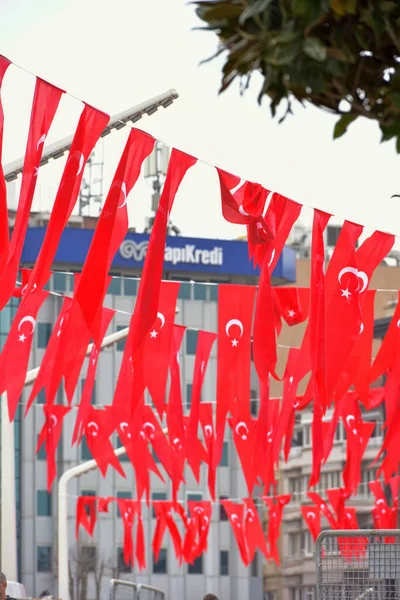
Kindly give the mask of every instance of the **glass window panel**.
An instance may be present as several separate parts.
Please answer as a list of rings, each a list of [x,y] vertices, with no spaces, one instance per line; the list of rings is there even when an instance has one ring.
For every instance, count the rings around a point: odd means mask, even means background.
[[[188,565],[188,574],[202,574],[203,572],[203,556],[201,555],[195,559],[193,563]]]
[[[218,301],[218,285],[211,285],[209,288],[209,296],[211,301]]]
[[[36,455],[37,460],[46,460],[46,453],[45,442],[43,442],[38,451]],[[37,437],[39,440],[39,435]]]
[[[187,501],[192,501],[199,502],[203,500],[203,494],[200,492],[188,492],[187,495]]]
[[[126,339],[124,339],[122,340],[116,344],[116,347],[117,351],[124,351],[126,342]],[[115,328],[117,332],[127,328],[129,326],[127,325],[119,325]]]
[[[228,467],[229,465],[229,443],[228,441],[224,441],[223,446],[222,456],[221,459],[220,466],[224,467]]]
[[[131,566],[126,564],[124,560],[124,554],[123,547],[119,547],[118,549],[117,547],[117,559],[118,571],[121,573],[128,573],[132,570]]]
[[[198,332],[193,330],[187,330],[186,333],[186,354],[189,355],[195,355],[196,353],[197,342],[198,336]]]
[[[156,563],[155,558],[153,554],[153,573],[156,574],[165,574],[167,573],[168,563],[167,549],[165,548],[161,548],[159,554],[158,560]]]
[[[52,546],[37,546],[37,572],[52,572]]]
[[[220,575],[223,576],[228,576],[229,574],[229,551],[227,550],[221,550],[220,553]]]
[[[53,291],[63,293],[63,292],[67,291],[67,277],[65,273],[55,272],[54,272],[52,276],[52,283]]]
[[[190,300],[191,298],[191,287],[192,287],[190,283],[189,283],[184,282],[180,284],[180,288],[179,292],[178,297],[183,300]]]
[[[138,282],[134,279],[124,278],[124,295],[129,296],[136,296],[137,292],[137,288]]]
[[[109,285],[107,292],[107,294],[112,295],[121,295],[121,278],[119,277],[113,276],[113,277]]]
[[[191,406],[192,388],[192,384],[186,384],[186,408],[189,410]]]
[[[51,516],[51,494],[48,493],[47,490],[37,490],[37,516],[45,516],[43,517]]]
[[[37,325],[37,347],[45,349],[47,346],[51,333],[51,324],[49,323],[43,322],[39,322]]]
[[[204,302],[207,298],[207,288],[208,286],[201,284],[194,284],[194,299],[197,300],[204,300]]]
[[[228,516],[223,505],[221,504],[221,500],[229,499],[228,498],[228,496],[221,496],[219,497],[220,503],[220,507],[219,505],[220,510],[220,514],[219,515],[220,521],[228,521]]]
[[[254,577],[258,577],[258,559],[257,552],[251,564],[251,576]]]
[[[85,437],[83,437],[81,443],[81,458],[84,460],[90,460],[93,458],[90,451]]]

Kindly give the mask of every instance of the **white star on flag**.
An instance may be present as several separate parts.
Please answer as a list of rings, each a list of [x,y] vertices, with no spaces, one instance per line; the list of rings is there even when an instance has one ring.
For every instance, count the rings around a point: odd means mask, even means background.
[[[158,333],[156,330],[154,330],[150,332],[150,337],[154,339],[155,338],[157,337]]]
[[[349,299],[350,295],[351,297],[351,292],[347,289],[343,290],[341,290],[342,294],[342,297],[346,297],[346,299]]]
[[[28,338],[23,334],[21,334],[20,336],[19,334],[19,340],[17,341],[23,342]]]
[[[232,343],[232,347],[237,347],[238,345],[238,340],[234,339],[230,342]]]
[[[289,310],[288,312],[288,316],[291,318],[293,318],[295,315],[296,314],[294,310]]]

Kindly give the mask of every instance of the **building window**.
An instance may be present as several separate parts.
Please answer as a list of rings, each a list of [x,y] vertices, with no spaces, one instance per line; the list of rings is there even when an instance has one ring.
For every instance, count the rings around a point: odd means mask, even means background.
[[[52,283],[53,291],[58,292],[64,293],[67,289],[67,277],[65,273],[58,272],[54,272],[52,278]]]
[[[36,453],[37,460],[46,460],[46,445],[44,441],[38,450],[37,455]],[[39,439],[39,434],[37,437],[38,441]]]
[[[223,449],[221,459],[220,466],[223,467],[228,467],[229,465],[229,443],[228,441],[224,441],[223,445]]]
[[[43,322],[39,322],[37,325],[37,347],[43,349],[47,347],[51,334],[51,323]]]
[[[90,572],[94,572],[96,569],[96,564],[97,554],[95,546],[81,546],[81,564],[83,571]]]
[[[191,407],[192,391],[192,384],[186,384],[186,407],[189,411]]]
[[[187,492],[186,496],[187,500],[188,501],[199,502],[203,500],[203,493],[201,492]]]
[[[314,600],[315,598],[315,587],[313,586],[305,586],[302,590],[302,596],[301,600]]]
[[[187,330],[186,333],[186,354],[189,355],[195,355],[196,353],[197,341],[198,336],[198,332],[193,330]]]
[[[210,301],[214,301],[217,302],[218,300],[218,285],[211,285],[209,288],[209,295]]]
[[[94,381],[93,384],[92,392],[91,397],[91,404],[96,404],[96,381]],[[86,380],[83,377],[81,380],[81,399],[82,397],[83,391],[85,383]]]
[[[206,300],[207,288],[209,286],[199,283],[195,284],[194,285],[194,299],[197,300],[204,301]]]
[[[153,492],[151,497],[152,499],[152,501],[166,501],[167,499],[167,494],[164,492]],[[156,517],[155,511],[153,507],[152,509],[152,518],[155,519]]]
[[[52,572],[52,546],[37,546],[37,572]]]
[[[229,499],[228,498],[228,496],[224,496],[224,495],[219,497],[220,503],[219,507],[220,509],[219,517],[220,521],[228,521],[228,516],[224,507],[221,502],[221,500]]]
[[[112,295],[121,295],[121,278],[119,277],[113,276],[108,288],[107,293],[107,294]]]
[[[153,458],[156,463],[160,464],[161,461],[160,460],[157,454],[154,449],[153,447],[152,450],[151,450]]]
[[[253,560],[251,564],[251,577],[258,577],[259,573],[258,572],[258,558],[257,553],[256,553]]]
[[[183,300],[190,300],[191,298],[191,284],[188,282],[182,282],[180,286],[178,297]]]
[[[256,390],[251,389],[250,392],[250,411],[252,416],[257,416],[258,412],[258,395]]]
[[[265,600],[277,600],[278,596],[278,594],[276,590],[271,590],[273,591],[267,591],[265,594]]]
[[[310,424],[306,424],[303,428],[303,442],[305,447],[307,447],[311,446],[311,426]]]
[[[90,460],[93,458],[87,443],[87,441],[85,437],[83,437],[81,443],[81,456],[82,460]]]
[[[50,517],[52,512],[51,509],[51,494],[48,493],[47,490],[37,490],[37,516]]]
[[[118,492],[117,493],[117,499],[131,499],[132,497],[132,495],[130,491],[120,491]],[[122,517],[121,516],[118,504],[117,502],[117,516],[120,517]]]
[[[96,496],[96,491],[94,490],[83,489],[80,491],[80,495],[84,497],[92,497]],[[90,515],[90,506],[86,504],[85,509],[86,514]]]
[[[46,401],[45,394],[45,390],[43,389],[42,388],[37,396],[36,400],[37,404],[44,405]]]
[[[167,574],[167,570],[168,566],[167,562],[167,549],[165,548],[161,548],[159,554],[158,560],[156,563],[154,555],[153,556],[153,574]]]
[[[289,533],[288,536],[288,553],[290,557],[295,557],[300,555],[301,547],[301,534],[300,532],[297,532],[293,533]]]
[[[201,555],[195,559],[193,563],[188,565],[188,574],[196,574],[201,575],[203,572],[203,556]]]
[[[122,340],[116,344],[116,347],[117,351],[124,351],[126,342],[126,339],[124,339]],[[119,325],[115,328],[117,332],[127,328],[129,326],[127,325]]]
[[[118,547],[120,548],[117,548],[117,567],[119,572],[122,573],[127,573],[131,572],[132,568],[131,565],[127,565],[124,560],[124,552],[122,547]]]
[[[137,292],[137,283],[136,279],[124,278],[124,295],[127,296],[136,296]]]
[[[227,550],[221,550],[220,553],[220,575],[223,576],[228,576],[229,574],[229,551]]]

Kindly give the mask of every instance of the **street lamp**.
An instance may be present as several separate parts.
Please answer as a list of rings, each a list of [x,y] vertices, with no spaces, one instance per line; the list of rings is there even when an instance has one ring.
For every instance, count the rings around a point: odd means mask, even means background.
[[[105,137],[114,129],[118,130],[126,126],[128,122],[134,123],[141,119],[146,113],[149,117],[153,114],[160,108],[166,108],[172,104],[179,96],[175,89],[171,89],[166,92],[152,98],[127,110],[119,113],[111,118],[109,123],[102,133],[100,137]],[[44,149],[40,165],[47,164],[51,158],[55,160],[64,155],[70,148],[73,140],[72,135],[50,145]],[[23,170],[24,161],[24,157],[22,157],[4,166],[4,175],[7,182],[14,181]]]

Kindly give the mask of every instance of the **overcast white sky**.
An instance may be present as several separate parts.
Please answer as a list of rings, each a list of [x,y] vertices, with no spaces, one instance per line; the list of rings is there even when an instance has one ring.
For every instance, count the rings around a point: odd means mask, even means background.
[[[237,85],[221,96],[217,97],[222,59],[199,67],[199,62],[216,51],[217,38],[211,33],[191,31],[199,24],[192,5],[185,6],[181,0],[0,0],[0,52],[13,61],[112,115],[172,87],[178,90],[180,97],[173,106],[139,122],[139,126],[155,136],[212,164],[216,164],[243,177],[259,182],[302,203],[317,207],[373,228],[400,234],[400,199],[390,199],[391,194],[400,193],[399,158],[392,143],[379,144],[379,130],[375,124],[362,121],[354,124],[344,138],[333,143],[332,134],[335,118],[315,109],[296,107],[296,114],[281,125],[271,119],[267,100],[260,108],[255,101],[261,80],[255,76],[251,89],[241,98]],[[244,233],[242,228],[225,223],[220,214],[220,198],[214,170],[205,165],[197,165],[186,179],[171,216],[185,234],[201,237],[233,237]],[[3,94],[6,117],[4,163],[17,158],[24,153],[34,79],[13,67],[5,80]],[[75,99],[65,98],[48,139],[49,143],[72,133],[82,107]],[[39,176],[40,192],[35,201],[35,207],[47,208],[54,194],[64,161],[59,160],[51,167],[43,167]],[[142,229],[145,216],[150,212],[150,188],[142,181],[129,198],[131,225]],[[124,129],[107,137],[104,147],[106,163],[105,184],[109,183],[128,132]],[[302,220],[309,224],[311,211],[306,212]]]

